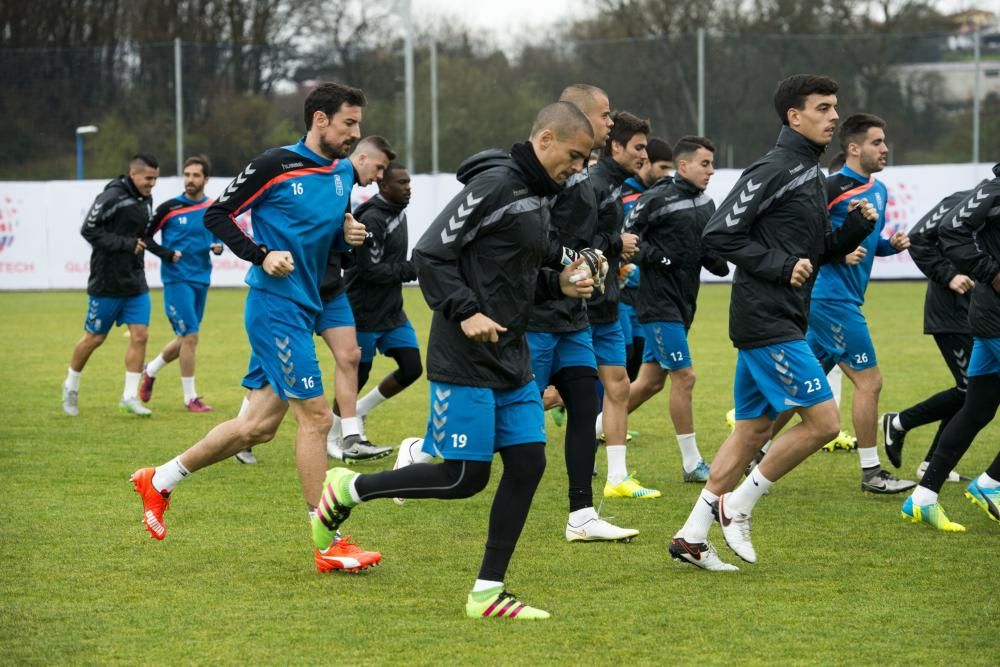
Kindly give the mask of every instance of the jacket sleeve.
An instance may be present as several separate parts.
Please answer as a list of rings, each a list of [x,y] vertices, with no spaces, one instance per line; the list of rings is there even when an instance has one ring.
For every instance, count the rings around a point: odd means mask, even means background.
[[[432,310],[440,312],[449,320],[462,321],[482,310],[475,293],[466,281],[459,264],[459,260],[464,248],[470,244],[481,231],[481,224],[490,211],[494,210],[501,195],[502,184],[488,182],[487,178],[478,178],[467,185],[446,206],[430,225],[418,242],[413,252],[413,259],[424,298]]]
[[[144,235],[144,241],[146,245],[146,249],[158,257],[161,261],[168,262],[172,261],[174,251],[161,245],[154,239],[154,235],[165,225],[165,219],[171,208],[169,202],[165,202],[157,208],[151,221]]]
[[[848,254],[854,251],[873,230],[876,223],[865,218],[858,207],[846,214],[843,224],[839,228],[833,229],[827,214],[826,231],[824,239],[824,251],[820,259],[820,264],[829,263],[843,259]]]
[[[359,220],[366,226],[367,235],[364,245],[354,250],[355,261],[358,271],[357,275],[360,280],[368,284],[389,285],[399,284],[413,278],[407,278],[410,262],[406,260],[399,262],[387,262],[384,257],[386,234],[386,221],[383,216],[373,211]]]
[[[929,213],[924,216],[909,232],[911,244],[909,251],[911,258],[924,275],[929,279],[946,287],[957,274],[955,267],[945,256],[940,247],[938,233],[938,226],[948,212],[948,208],[943,204],[939,204]]]
[[[976,241],[976,233],[988,224],[996,224],[997,214],[992,211],[999,197],[994,192],[997,187],[995,181],[990,181],[976,189],[946,215],[940,224],[939,236],[944,253],[961,272],[970,276],[978,282],[990,283],[1000,272],[1000,265],[993,257],[981,250]]]
[[[750,231],[765,200],[780,188],[784,170],[777,165],[763,164],[756,165],[745,171],[722,204],[713,215],[706,226],[703,237],[708,252],[734,264],[758,278],[776,283],[783,283],[790,279],[792,270],[799,258],[778,249],[768,248],[750,238]]]
[[[560,278],[560,272],[552,269],[543,267],[538,271],[538,275],[536,281],[536,289],[534,302],[536,306],[565,296],[561,291]]]
[[[114,204],[117,198],[114,192],[105,191],[98,196],[87,215],[81,229],[82,236],[96,249],[111,252],[120,252],[133,251],[136,245],[137,239],[113,233],[107,227],[113,215]]]
[[[261,201],[268,195],[266,184],[274,174],[266,159],[258,157],[248,164],[205,213],[204,226],[242,259],[257,265],[262,264],[269,249],[257,243],[243,231],[236,221],[237,217],[248,209],[253,203]]]
[[[592,247],[600,250],[610,258],[616,258],[621,256],[622,248],[621,234],[618,204],[612,193],[607,193],[597,189],[598,203],[596,233],[592,243]]]
[[[659,265],[661,269],[666,270],[673,268],[675,264],[674,259],[657,247],[652,240],[652,226],[649,221],[662,209],[664,198],[649,198],[641,197],[631,210],[625,222],[625,230],[636,235],[641,239],[638,252],[632,257],[632,262],[641,267],[647,267]]]

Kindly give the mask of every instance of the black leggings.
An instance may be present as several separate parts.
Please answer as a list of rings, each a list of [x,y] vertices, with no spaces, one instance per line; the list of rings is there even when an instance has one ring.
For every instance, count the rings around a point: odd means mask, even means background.
[[[396,361],[398,368],[391,374],[400,386],[405,388],[421,377],[423,371],[419,349],[413,348],[395,348],[388,350],[385,354]],[[358,376],[358,392],[364,386],[369,378],[372,366],[372,362],[360,362]]]
[[[931,458],[920,485],[934,492],[939,492],[948,475],[952,471],[980,431],[992,421],[1000,404],[1000,374],[969,377],[967,394],[963,406],[951,420],[942,434],[936,450]]]
[[[592,476],[596,454],[595,441],[595,422],[599,411],[597,399],[594,369],[585,367],[569,367],[560,370],[551,380],[558,390],[566,408],[565,460],[569,485],[569,512],[593,506]]]

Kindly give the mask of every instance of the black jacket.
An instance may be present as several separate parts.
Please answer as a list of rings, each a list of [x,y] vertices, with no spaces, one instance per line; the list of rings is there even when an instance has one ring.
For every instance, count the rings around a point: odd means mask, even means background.
[[[529,349],[524,334],[536,296],[551,298],[559,292],[558,273],[538,271],[544,263],[556,268],[562,257],[549,252],[548,229],[548,197],[558,192],[558,186],[546,175],[528,145],[519,144],[510,155],[493,149],[470,157],[459,168],[457,178],[465,187],[439,214],[415,246],[413,257],[423,294],[433,313],[427,355],[428,378],[434,381],[507,390],[523,386],[532,380]],[[480,312],[507,328],[496,343],[476,342],[463,335],[460,321]]]
[[[620,289],[615,279],[621,264],[622,243],[620,237],[624,224],[624,210],[621,198],[622,188],[626,179],[633,175],[615,162],[611,157],[604,156],[588,172],[596,196],[597,206],[596,230],[591,242],[591,247],[602,250],[607,258],[609,267],[608,276],[603,294],[597,291],[587,305],[587,312],[590,323],[609,323],[618,320],[618,305]]]
[[[939,225],[946,215],[973,191],[967,190],[953,193],[937,204],[915,224],[908,234],[911,242],[909,252],[913,261],[928,279],[924,308],[924,334],[958,334],[971,335],[968,315],[971,293],[960,295],[949,288],[950,281],[960,273],[944,254],[939,239]]]
[[[550,207],[550,242],[578,251],[591,246],[596,229],[597,219],[597,201],[593,186],[588,177],[588,168],[574,175],[567,182],[565,188],[556,195]],[[539,332],[564,333],[578,331],[589,327],[586,300],[567,297],[561,293],[552,300],[546,300],[535,305],[529,320],[528,330]],[[551,271],[543,267],[542,272]]]
[[[1000,272],[1000,164],[993,168],[997,177],[978,186],[947,214],[940,223],[939,238],[946,255],[960,272],[971,277],[976,283],[972,291],[969,318],[972,336],[984,338],[1000,337],[1000,296],[990,284]]]
[[[708,253],[701,238],[705,227],[715,210],[714,200],[680,175],[662,179],[649,190],[642,194],[631,210],[625,224],[627,230],[640,236],[640,249],[633,260],[641,269],[637,310],[640,322],[680,322],[689,330],[694,318],[702,265],[721,277],[730,272],[725,261]]]
[[[736,265],[731,299],[729,334],[736,348],[748,349],[804,338],[807,329],[810,297],[820,264],[851,252],[874,229],[874,222],[866,220],[857,210],[848,215],[842,227],[832,230],[828,212],[824,177],[817,162],[824,149],[788,127],[783,127],[774,148],[745,170],[730,193],[708,223],[703,236],[707,249]],[[800,258],[808,258],[813,266],[813,273],[802,287],[792,287],[789,282],[795,265]]]
[[[412,262],[407,259],[408,235],[405,207],[389,202],[378,194],[355,209],[354,217],[366,227],[367,237],[363,246],[355,250],[353,264],[343,275],[358,331],[383,331],[403,325],[408,320],[403,308],[402,283],[416,279],[416,270]]]
[[[148,291],[144,270],[144,253],[135,254],[137,240],[143,237],[152,217],[153,210],[151,197],[142,197],[128,175],[123,175],[109,182],[102,193],[96,199],[83,223],[81,234],[92,247],[87,293],[96,296],[124,297],[137,295]]]

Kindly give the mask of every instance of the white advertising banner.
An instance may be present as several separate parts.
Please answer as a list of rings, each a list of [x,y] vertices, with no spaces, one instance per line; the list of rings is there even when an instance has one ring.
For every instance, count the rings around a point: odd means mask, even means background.
[[[81,224],[94,199],[107,181],[0,182],[0,290],[51,289],[85,289],[89,272],[90,245],[80,235]],[[992,177],[990,164],[962,164],[890,167],[877,176],[889,187],[886,236],[899,229],[908,230],[941,199],[954,191],[971,188],[982,179]],[[412,200],[408,209],[409,237],[411,248],[437,214],[462,187],[451,174],[414,175]],[[213,286],[242,286],[247,264],[226,250],[220,257],[213,257]],[[875,259],[873,279],[922,278],[906,252],[895,256]],[[740,175],[740,170],[722,169],[713,176],[708,193],[720,204]],[[161,178],[154,191],[154,201],[158,203],[183,193],[182,182],[178,177]],[[146,274],[151,288],[160,286],[158,258],[146,252]],[[216,197],[232,179],[228,177],[212,177],[206,189],[209,196]],[[374,185],[355,190],[354,203],[360,203],[376,192]],[[719,280],[705,271],[703,280]]]

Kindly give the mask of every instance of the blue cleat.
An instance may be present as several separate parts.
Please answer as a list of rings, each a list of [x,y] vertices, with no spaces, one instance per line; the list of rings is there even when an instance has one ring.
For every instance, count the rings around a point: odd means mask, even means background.
[[[964,495],[976,505],[984,510],[990,518],[994,521],[1000,522],[1000,488],[996,488],[992,489],[983,487],[978,484],[978,479],[971,482],[966,488]]]
[[[710,471],[710,467],[702,458],[693,470],[689,472],[685,470],[683,473],[683,482],[700,483],[708,482]]]
[[[914,505],[911,495],[904,502],[901,509],[902,518],[909,520],[913,523],[924,523],[944,532],[965,532],[965,527],[949,520],[940,504],[936,502],[928,505]]]

